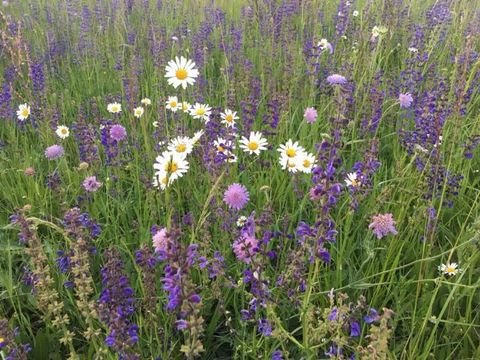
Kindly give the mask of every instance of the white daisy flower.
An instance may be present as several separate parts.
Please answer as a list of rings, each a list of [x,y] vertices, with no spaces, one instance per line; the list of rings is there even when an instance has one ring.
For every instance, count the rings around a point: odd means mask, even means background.
[[[449,276],[451,277],[455,275],[461,271],[462,270],[458,268],[458,264],[456,263],[449,263],[445,264],[440,264],[442,265],[438,266],[438,270],[444,274]]]
[[[170,96],[166,102],[166,109],[173,111],[171,112],[175,112],[178,110],[180,103],[179,105],[177,96]]]
[[[226,109],[224,113],[221,113],[221,117],[222,119],[221,123],[226,125],[228,127],[234,127],[235,123],[235,120],[238,120],[239,118],[236,114],[238,113],[231,110],[227,109]]]
[[[55,131],[57,136],[62,139],[64,139],[68,137],[70,132],[69,133],[69,128],[65,126],[61,125],[57,127],[56,131]]]
[[[418,51],[418,49],[414,47],[410,47],[409,46],[408,51],[412,53],[417,53]]]
[[[181,85],[186,90],[187,84],[194,85],[195,79],[199,74],[198,70],[195,68],[195,64],[192,60],[188,60],[182,56],[180,59],[177,57],[173,60],[169,61],[165,69],[166,73],[165,77],[168,78],[168,83],[176,88]]]
[[[175,180],[181,177],[188,171],[189,165],[186,159],[185,155],[176,153],[176,152],[165,151],[161,155],[156,157],[156,162],[153,167],[157,170],[156,174],[164,172],[167,173],[169,179]]]
[[[299,171],[302,171],[302,156],[290,157],[283,155],[282,154],[279,160],[281,166],[285,171],[285,169],[289,172],[295,173]]]
[[[294,142],[290,139],[284,144],[280,145],[280,147],[276,150],[279,151],[282,157],[284,156],[288,158],[294,158],[301,154],[305,152],[304,148],[299,145],[298,142]]]
[[[143,114],[144,112],[144,108],[142,107],[138,107],[134,109],[134,115],[136,118],[140,118]]]
[[[194,103],[196,104],[192,106],[189,111],[191,116],[192,115],[194,119],[200,119],[204,121],[205,121],[205,123],[209,122],[210,118],[209,117],[211,113],[211,107],[207,104]]]
[[[185,156],[190,153],[192,152],[194,142],[189,137],[181,136],[177,136],[179,137],[173,139],[168,146],[168,150]]]
[[[116,102],[115,103],[111,103],[107,105],[107,110],[111,113],[120,113],[122,111],[121,106],[122,105]]]
[[[244,150],[244,152],[246,152],[250,154],[254,154],[259,155],[261,150],[262,151],[267,149],[266,147],[268,144],[267,140],[264,138],[261,132],[251,132],[249,138],[243,137],[241,138],[240,143],[240,148]]]
[[[355,17],[358,17],[359,15],[359,11],[355,10],[354,10],[352,14],[354,18]]]
[[[235,146],[232,141],[226,140],[222,138],[217,138],[217,140],[214,140],[214,145],[218,153],[219,152],[224,153],[229,151],[229,149],[233,149],[236,147]]]
[[[248,219],[246,216],[240,216],[237,220],[236,224],[239,228],[244,226],[246,223]]]
[[[348,173],[346,179],[344,180],[347,186],[350,187],[357,187],[361,185],[361,183],[358,179],[357,173]]]
[[[180,104],[179,105],[179,109],[180,109],[185,113],[189,113],[190,107],[191,109],[191,104],[185,101],[184,101]]]
[[[151,100],[148,98],[143,98],[140,102],[144,105],[146,106],[151,105]]]
[[[153,186],[162,190],[164,190],[174,182],[173,178],[168,176],[167,172],[157,171],[159,172],[156,172],[153,178]]]
[[[16,110],[17,118],[22,121],[23,121],[27,119],[31,112],[30,106],[27,103],[19,105],[17,112]]]
[[[299,164],[300,162],[300,171],[301,171],[308,174],[312,172],[313,167],[316,162],[316,158],[314,154],[308,153],[305,152],[300,155]]]

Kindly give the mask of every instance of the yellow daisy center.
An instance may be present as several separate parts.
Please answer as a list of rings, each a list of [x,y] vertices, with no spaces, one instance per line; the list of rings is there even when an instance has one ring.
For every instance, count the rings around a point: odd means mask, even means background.
[[[289,157],[295,157],[296,155],[296,150],[293,148],[289,148],[288,150],[287,148],[286,155]]]
[[[446,272],[450,274],[455,273],[456,271],[456,269],[454,267],[450,266],[446,268]]]
[[[196,114],[200,116],[203,116],[205,114],[206,110],[204,108],[200,108],[196,110]]]
[[[176,151],[179,152],[185,152],[187,147],[186,146],[185,144],[181,143],[182,144],[178,144],[176,147]]]
[[[29,111],[28,108],[25,108],[21,110],[21,114],[23,117],[27,117],[29,115]]]
[[[62,128],[61,131],[62,134],[65,135],[68,133],[68,130],[64,128]]]
[[[187,70],[183,68],[181,68],[176,71],[176,75],[177,79],[181,80],[185,80],[187,78],[188,74]]]
[[[295,162],[291,161],[288,161],[287,166],[290,168],[294,168],[295,166]]]
[[[303,164],[303,165],[305,168],[309,168],[311,166],[311,162],[307,159],[304,159]]]
[[[165,171],[167,171],[169,173],[174,173],[178,170],[178,166],[177,163],[173,162],[174,161],[169,161],[165,166]]]
[[[253,141],[250,141],[248,144],[248,149],[253,151],[257,150],[259,146],[257,142]]]
[[[225,120],[226,122],[231,123],[233,121],[233,117],[232,114],[228,114],[227,116],[226,114]]]
[[[225,149],[223,149],[225,148],[219,145],[217,147],[217,151],[220,152],[224,152]]]
[[[170,103],[170,107],[174,108],[177,107],[177,102],[175,101],[171,101]]]

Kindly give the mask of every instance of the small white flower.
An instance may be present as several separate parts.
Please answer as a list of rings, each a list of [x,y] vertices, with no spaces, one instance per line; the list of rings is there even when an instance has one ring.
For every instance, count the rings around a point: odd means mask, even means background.
[[[107,110],[111,113],[120,113],[122,111],[121,104],[115,102],[107,105]]]
[[[248,219],[246,216],[240,216],[237,220],[236,224],[239,228],[243,227],[246,223]]]
[[[267,140],[263,136],[261,132],[251,132],[249,138],[243,137],[239,141],[241,149],[250,154],[254,154],[259,155],[261,151],[266,150],[266,147],[268,144]]]
[[[313,167],[316,162],[316,158],[314,154],[308,153],[305,152],[300,155],[300,171],[301,171],[308,174],[312,172]]]
[[[153,167],[157,170],[156,175],[161,175],[162,173],[166,173],[169,179],[175,180],[183,176],[189,169],[189,165],[185,157],[185,155],[174,152],[164,151],[161,155],[156,158],[156,162]]]
[[[184,113],[188,113],[191,107],[191,104],[185,101],[184,101],[179,105],[179,109],[181,109]]]
[[[151,100],[148,98],[143,98],[141,101],[142,104],[146,106],[151,105]]]
[[[155,122],[152,122],[153,127],[158,128],[159,126],[159,122],[157,121],[153,121]]]
[[[185,90],[188,85],[192,85],[195,83],[195,79],[199,74],[198,70],[195,68],[195,64],[192,60],[188,60],[182,56],[180,59],[177,57],[169,62],[165,69],[166,73],[165,77],[168,78],[168,83],[176,88],[181,85]]]
[[[196,103],[192,106],[189,111],[191,116],[192,115],[194,119],[200,119],[204,121],[206,123],[208,123],[210,119],[211,109],[208,104],[204,104]]]
[[[361,185],[361,183],[358,179],[357,173],[348,173],[346,178],[345,181],[346,185],[349,187],[353,187],[353,188],[357,187]]]
[[[23,121],[27,119],[31,112],[30,106],[26,103],[24,104],[19,105],[18,109],[16,113],[19,120]]]
[[[281,144],[277,150],[281,153],[281,156],[284,156],[288,158],[294,158],[299,155],[305,152],[304,148],[299,145],[298,142],[293,142],[290,138],[285,144]]]
[[[179,109],[179,105],[177,96],[170,96],[166,102],[166,109],[173,111],[171,112],[175,112]]]
[[[301,170],[301,156],[292,157],[288,157],[288,156],[282,154],[279,160],[281,166],[285,171],[285,168],[288,172],[295,173]]]
[[[134,115],[136,118],[140,118],[143,114],[144,112],[144,108],[142,107],[138,107],[134,109]]]
[[[355,10],[354,10],[352,14],[354,18],[355,17],[358,17],[359,15],[359,11]]]
[[[449,276],[451,277],[455,275],[460,272],[461,272],[461,269],[458,268],[458,264],[453,262],[454,263],[440,264],[442,265],[438,266],[438,270],[444,274]]]
[[[226,125],[228,127],[234,127],[235,123],[235,120],[238,120],[239,118],[236,114],[238,113],[231,110],[227,109],[226,109],[224,113],[221,113],[221,117],[222,119],[221,123]]]
[[[59,138],[64,139],[68,137],[70,133],[68,127],[61,125],[59,126],[58,126],[56,130],[56,134]]]
[[[194,142],[190,138],[183,136],[184,137],[180,136],[178,137],[173,139],[168,146],[168,150],[176,153],[186,155],[192,152]]]
[[[414,47],[410,47],[409,46],[408,51],[412,53],[417,53],[418,51],[418,49]]]

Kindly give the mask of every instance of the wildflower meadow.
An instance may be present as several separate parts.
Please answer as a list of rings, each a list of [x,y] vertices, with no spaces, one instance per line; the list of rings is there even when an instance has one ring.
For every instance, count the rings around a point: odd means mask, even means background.
[[[4,0],[0,5],[0,359],[190,359],[372,359],[423,359],[448,360],[480,359],[480,0]]]

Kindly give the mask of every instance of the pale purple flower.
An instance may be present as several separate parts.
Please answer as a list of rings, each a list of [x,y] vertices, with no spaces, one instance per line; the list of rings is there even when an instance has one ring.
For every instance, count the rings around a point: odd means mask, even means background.
[[[166,228],[162,228],[154,234],[152,239],[153,245],[155,252],[166,252],[168,247],[169,241],[169,237]]]
[[[120,141],[124,140],[127,136],[127,134],[126,130],[122,125],[116,124],[110,128],[110,133],[109,131],[110,138],[116,141]]]
[[[333,74],[327,77],[327,82],[331,85],[342,85],[347,83],[347,79],[343,76],[339,74]]]
[[[401,94],[403,93],[401,93],[398,98],[398,99],[400,103],[400,107],[405,108],[409,108],[413,102],[413,98],[411,94],[409,93]]]
[[[45,157],[50,160],[58,159],[64,155],[64,148],[60,145],[53,145],[48,147],[47,147],[45,151]]]
[[[249,200],[249,194],[245,186],[237,183],[232,183],[227,189],[224,194],[223,200],[230,208],[234,209],[239,210],[245,207]]]
[[[390,233],[394,235],[398,233],[395,227],[395,222],[391,213],[383,214],[376,215],[372,217],[372,221],[369,225],[369,229],[372,229],[373,233],[376,235],[379,240]]]
[[[99,182],[96,177],[97,176],[90,176],[86,178],[85,179],[82,184],[84,188],[87,192],[95,192],[102,186],[102,182]]]
[[[246,263],[250,263],[251,259],[255,254],[258,250],[258,240],[253,236],[245,235],[241,235],[233,244],[233,250],[236,257],[241,261]]]
[[[305,109],[304,116],[305,120],[310,124],[314,123],[317,119],[318,114],[316,109],[312,107],[308,107]]]

